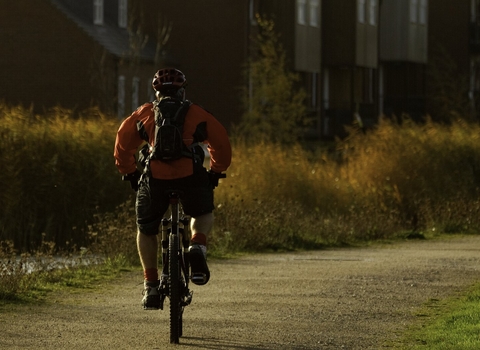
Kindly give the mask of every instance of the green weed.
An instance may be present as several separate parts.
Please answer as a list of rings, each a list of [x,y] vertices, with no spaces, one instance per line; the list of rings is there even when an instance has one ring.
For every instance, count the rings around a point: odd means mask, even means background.
[[[422,319],[411,326],[398,347],[398,348],[442,350],[457,349],[463,349],[467,350],[480,348],[480,284],[477,284],[461,298],[452,298],[442,302],[441,305],[433,305],[429,303],[425,306]]]

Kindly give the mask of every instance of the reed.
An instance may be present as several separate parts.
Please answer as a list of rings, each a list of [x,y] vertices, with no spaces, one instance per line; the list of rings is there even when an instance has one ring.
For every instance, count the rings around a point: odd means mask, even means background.
[[[364,134],[351,129],[348,140],[337,142],[333,150],[313,153],[297,145],[276,145],[263,143],[251,146],[236,141],[233,161],[228,177],[216,191],[217,217],[214,240],[224,250],[239,250],[292,249],[382,239],[389,239],[440,232],[459,233],[478,233],[480,228],[478,195],[480,186],[480,126],[457,121],[448,126],[435,124],[429,121],[420,125],[406,120],[400,123],[383,119],[375,129]]]
[[[383,119],[376,128],[365,133],[351,129],[349,139],[337,142],[327,149],[308,149],[299,144],[250,143],[234,136],[232,165],[216,191],[215,227],[209,238],[209,253],[215,257],[241,252],[309,249],[377,240],[389,240],[408,237],[424,237],[439,233],[463,233],[478,234],[480,230],[480,204],[478,200],[480,184],[480,125],[458,121],[445,126],[433,123],[414,124],[407,119],[400,123]],[[74,116],[73,112],[57,109],[44,116],[34,116],[29,110],[0,106],[0,160],[3,165],[0,188],[0,275],[2,282],[0,297],[13,300],[36,284],[62,274],[46,274],[52,267],[51,261],[59,254],[76,259],[83,259],[84,254],[122,265],[138,264],[135,240],[136,230],[133,194],[128,183],[122,183],[113,162],[113,145],[119,122],[103,115],[95,109]],[[27,274],[23,268],[32,258],[45,264],[38,273]]]
[[[18,107],[10,107],[0,104],[0,160],[3,166],[0,182],[0,241],[13,241],[16,248],[23,250],[32,250],[40,245],[42,238],[61,246],[87,244],[88,226],[95,213],[110,211],[127,198],[126,187],[120,183],[118,174],[113,163],[113,145],[119,122],[102,114],[95,108],[76,115],[72,111],[56,108],[41,116],[35,115],[29,110]]]
[[[478,233],[480,225],[478,194],[480,186],[480,129],[479,125],[462,122],[441,125],[430,122],[416,124],[406,119],[401,122],[382,120],[376,128],[365,133],[350,130],[350,138],[338,141],[327,150],[308,150],[300,144],[248,143],[237,137],[233,138],[233,161],[227,177],[216,190],[216,223],[210,239],[211,251],[223,254],[233,251],[258,251],[317,247],[380,239],[392,239],[414,233],[422,235],[434,232]],[[18,250],[37,248],[45,240],[67,249],[84,245],[110,257],[120,252],[131,260],[135,259],[135,223],[131,190],[127,183],[122,183],[113,162],[113,145],[119,121],[105,116],[93,108],[74,117],[73,112],[57,109],[42,117],[33,115],[29,110],[0,106],[0,158],[4,167],[0,183],[0,241],[12,241]]]

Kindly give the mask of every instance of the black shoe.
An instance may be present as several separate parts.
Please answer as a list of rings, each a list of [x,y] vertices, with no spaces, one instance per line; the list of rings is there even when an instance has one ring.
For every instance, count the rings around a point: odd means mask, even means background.
[[[143,293],[142,305],[144,310],[157,310],[161,308],[161,305],[160,294],[158,290],[159,286],[158,283],[156,286],[152,285],[150,285],[146,283],[145,286]]]
[[[207,283],[210,277],[210,273],[206,261],[206,247],[203,245],[194,244],[189,247],[189,258],[191,269],[191,275],[192,275],[191,279],[193,283],[199,285],[203,285]]]

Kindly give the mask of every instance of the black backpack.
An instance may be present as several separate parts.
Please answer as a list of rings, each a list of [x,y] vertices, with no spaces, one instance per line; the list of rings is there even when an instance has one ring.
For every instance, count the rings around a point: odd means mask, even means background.
[[[168,161],[185,157],[192,158],[195,165],[202,166],[204,161],[204,152],[201,143],[207,139],[206,122],[198,124],[193,135],[193,143],[188,147],[184,144],[182,134],[185,117],[192,103],[189,100],[183,101],[171,98],[163,98],[162,101],[153,101],[153,110],[155,114],[155,139],[154,146],[149,146],[149,137],[144,125],[141,121],[137,121],[137,130],[141,138],[147,143],[140,149],[138,163],[145,169],[149,165],[149,160],[154,159]]]
[[[190,101],[183,101],[172,98],[164,98],[159,101],[153,102],[155,115],[155,140],[154,145],[151,151],[150,159],[155,159],[164,161],[175,160],[184,157],[192,157],[192,153],[187,147],[183,141],[183,127],[186,115],[191,104]]]

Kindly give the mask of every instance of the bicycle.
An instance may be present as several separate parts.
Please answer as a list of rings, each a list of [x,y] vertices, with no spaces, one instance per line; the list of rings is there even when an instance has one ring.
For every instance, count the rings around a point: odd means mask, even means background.
[[[170,320],[170,343],[179,344],[179,339],[183,334],[183,316],[184,308],[192,302],[193,292],[189,288],[189,281],[197,279],[204,281],[205,275],[190,275],[190,265],[188,251],[190,244],[191,235],[190,228],[190,217],[184,214],[180,201],[181,192],[176,190],[167,191],[169,199],[170,217],[162,219],[161,225],[162,239],[162,256],[163,270],[159,287],[160,301],[160,307],[163,311],[163,305],[166,298],[169,298]],[[219,178],[225,178],[227,174],[220,174]]]
[[[159,287],[160,301],[160,307],[163,311],[164,300],[168,297],[170,302],[170,343],[178,344],[183,332],[183,312],[185,307],[191,303],[194,292],[189,290],[190,268],[188,257],[188,248],[190,244],[191,233],[189,228],[190,218],[184,215],[181,208],[180,197],[181,192],[177,191],[168,191],[170,212],[170,218],[166,218],[162,219],[161,227],[162,237],[162,256],[163,270]]]
[[[164,217],[161,222],[162,272],[160,283],[158,289],[160,296],[160,309],[163,310],[163,306],[166,298],[170,300],[170,343],[179,344],[179,339],[183,334],[183,316],[184,308],[192,302],[193,292],[189,288],[189,281],[199,279],[200,282],[206,282],[206,276],[202,274],[193,276],[190,275],[190,263],[188,259],[191,235],[190,228],[190,217],[184,214],[180,199],[182,192],[178,190],[169,190],[167,193],[169,200],[170,217]],[[133,178],[124,174],[122,180],[131,182]],[[218,178],[226,178],[226,174],[218,174]]]

